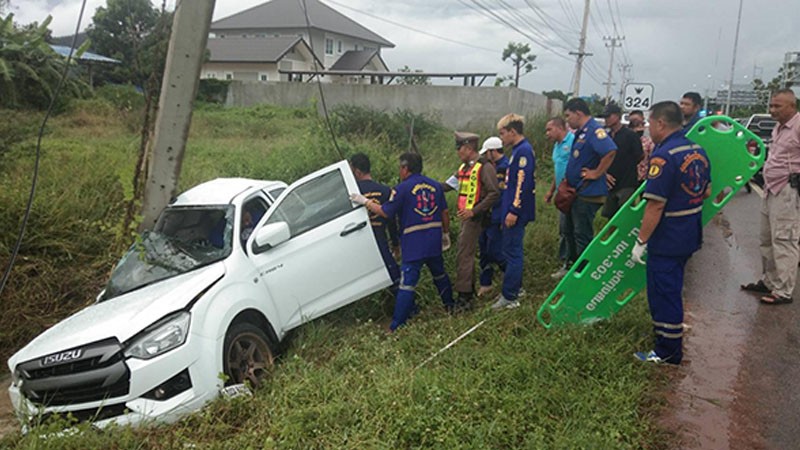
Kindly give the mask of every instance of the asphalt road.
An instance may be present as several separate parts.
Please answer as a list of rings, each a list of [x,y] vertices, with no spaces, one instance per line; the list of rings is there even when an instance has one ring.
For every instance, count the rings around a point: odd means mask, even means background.
[[[682,448],[708,449],[800,449],[800,392],[796,386],[800,376],[800,288],[796,289],[794,295],[795,302],[789,305],[761,305],[756,296],[740,290],[740,284],[757,280],[761,271],[758,235],[760,219],[760,198],[756,192],[748,194],[741,191],[705,229],[703,249],[691,259],[687,268],[684,296],[688,332],[684,340],[685,354],[684,364],[674,370],[675,395],[670,397],[670,408],[664,423],[679,434]]]

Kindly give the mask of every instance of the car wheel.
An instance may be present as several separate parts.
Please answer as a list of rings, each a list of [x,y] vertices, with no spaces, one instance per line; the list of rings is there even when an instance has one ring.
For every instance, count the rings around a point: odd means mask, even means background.
[[[226,385],[248,383],[253,387],[259,387],[271,371],[274,365],[274,354],[271,342],[264,332],[256,326],[247,322],[233,324],[226,333],[224,344],[223,361],[224,372],[227,376]]]

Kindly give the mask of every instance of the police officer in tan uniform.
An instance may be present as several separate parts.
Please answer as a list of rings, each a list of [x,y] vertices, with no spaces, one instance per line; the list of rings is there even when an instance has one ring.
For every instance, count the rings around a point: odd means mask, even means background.
[[[481,162],[478,147],[479,136],[473,133],[455,132],[456,150],[462,163],[458,170],[446,183],[448,188],[457,190],[457,217],[462,221],[457,246],[457,261],[455,289],[458,294],[458,307],[468,308],[474,295],[475,267],[475,257],[477,244],[481,233],[490,220],[491,209],[499,198],[500,193],[494,165]]]

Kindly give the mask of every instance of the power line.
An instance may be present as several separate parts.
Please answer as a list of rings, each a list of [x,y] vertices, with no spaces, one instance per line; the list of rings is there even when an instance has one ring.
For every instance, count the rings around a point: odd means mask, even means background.
[[[381,21],[412,31],[438,39],[456,44],[465,46],[494,53],[497,53],[497,49],[492,49],[475,45],[425,31],[388,19],[376,15],[359,9],[354,8],[332,0],[325,0],[327,2],[352,11],[372,18]]]

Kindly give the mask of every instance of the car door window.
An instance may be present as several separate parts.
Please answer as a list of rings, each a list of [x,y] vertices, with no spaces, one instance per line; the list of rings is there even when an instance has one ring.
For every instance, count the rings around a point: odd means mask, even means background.
[[[296,187],[286,195],[270,217],[268,223],[284,222],[288,224],[292,237],[296,236],[349,212],[353,209],[345,182],[340,171],[336,170],[322,175]]]
[[[246,201],[243,205],[241,216],[241,226],[240,237],[243,248],[255,227],[265,214],[268,208],[267,202],[263,199],[259,197],[255,197]]]

